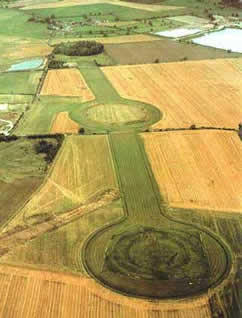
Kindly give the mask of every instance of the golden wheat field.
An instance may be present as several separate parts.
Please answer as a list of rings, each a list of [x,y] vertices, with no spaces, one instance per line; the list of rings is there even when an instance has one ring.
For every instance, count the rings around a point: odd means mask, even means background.
[[[63,134],[68,133],[78,133],[79,127],[79,126],[75,121],[71,120],[68,114],[68,112],[61,112],[57,114],[52,124],[51,131],[51,133],[59,133]]]
[[[99,317],[112,318],[208,318],[212,317],[208,302],[208,297],[203,297],[185,302],[151,302],[143,300],[134,299],[119,295],[101,286],[91,279],[81,276],[77,276],[44,271],[40,271],[4,265],[0,265],[0,318],[10,318],[14,317],[23,318],[68,318],[95,318]]]
[[[87,85],[79,70],[72,68],[73,69],[49,70],[45,79],[44,84],[41,91],[41,95],[62,96],[77,96],[82,98],[82,102],[90,101],[96,98],[95,97]]]
[[[199,131],[180,131],[146,134],[141,134],[149,160],[157,183],[163,196],[165,197],[172,207],[207,209],[222,211],[235,212],[242,212],[242,144],[236,132],[206,130]]]
[[[107,136],[99,136],[70,136],[66,138],[53,164],[52,168],[43,185],[32,197],[22,210],[18,214],[8,225],[4,230],[8,230],[34,217],[52,214],[57,215],[66,211],[72,210],[93,201],[97,197],[104,194],[106,191],[113,190],[117,191],[117,187],[116,179],[113,168],[113,164]]]
[[[128,35],[109,37],[104,37],[92,38],[92,40],[94,40],[104,44],[111,44],[116,43],[114,44],[126,43],[141,42],[145,42],[156,41],[160,39],[157,37],[152,36],[144,34],[138,34],[136,35]],[[51,40],[51,45],[60,44],[58,43],[67,42],[73,42],[80,41],[80,39],[78,38],[69,38],[65,39],[59,38],[61,39],[56,38]],[[82,38],[82,41],[89,40],[91,39],[89,38]]]
[[[163,115],[163,119],[153,126],[157,128],[178,127],[188,127],[194,124],[198,126],[238,127],[239,122],[242,117],[242,109],[241,105],[242,95],[242,59],[222,59],[220,60],[211,60],[173,63],[160,64],[108,67],[102,69],[105,74],[122,97],[138,100],[152,104],[159,108]]]

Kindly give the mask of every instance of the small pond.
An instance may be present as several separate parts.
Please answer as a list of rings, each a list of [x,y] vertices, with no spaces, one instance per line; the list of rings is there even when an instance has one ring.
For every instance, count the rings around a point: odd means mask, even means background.
[[[37,59],[35,59],[27,60],[23,62],[11,65],[11,68],[10,66],[9,71],[15,71],[30,70],[37,69],[42,65],[43,61],[42,57]]]

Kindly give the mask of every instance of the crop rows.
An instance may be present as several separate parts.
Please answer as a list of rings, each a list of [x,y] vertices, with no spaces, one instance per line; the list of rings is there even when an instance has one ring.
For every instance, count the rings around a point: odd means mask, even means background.
[[[58,70],[49,70],[43,86],[41,91],[41,95],[65,96],[79,96],[82,98],[82,102],[90,101],[95,98],[93,94],[87,86],[87,85],[79,70],[75,69],[62,69]]]
[[[242,117],[241,100],[242,96],[241,79],[241,60],[237,59],[210,60],[182,63],[174,63],[109,67],[102,69],[105,74],[122,97],[131,99],[138,100],[152,104],[159,108],[164,115],[162,120],[154,126],[158,128],[169,128],[188,127],[194,124],[200,126],[217,126],[238,128],[238,120]]]
[[[242,175],[240,172],[241,163],[242,145],[236,133],[232,132],[206,131],[183,131],[177,132],[142,134],[147,154],[150,161],[153,172],[161,192],[166,198],[172,207],[208,209],[240,213],[242,208],[241,202],[242,180]]]

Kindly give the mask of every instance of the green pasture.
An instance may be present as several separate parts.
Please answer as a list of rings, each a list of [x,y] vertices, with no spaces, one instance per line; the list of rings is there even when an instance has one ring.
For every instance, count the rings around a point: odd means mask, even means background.
[[[29,95],[24,95],[0,94],[0,103],[3,104],[12,104],[10,105],[19,104],[28,104],[32,102],[33,96]],[[15,110],[14,107],[10,109],[13,110]]]
[[[6,73],[0,73],[0,94],[11,95],[15,95],[15,96],[20,94],[27,95],[34,95],[37,89],[42,73],[43,72],[10,72]]]
[[[21,179],[32,176],[35,177],[41,176],[45,173],[46,167],[46,163],[44,159],[43,155],[36,154],[34,148],[34,144],[38,141],[21,138],[17,140],[10,142],[0,142],[0,160],[1,172],[0,181],[8,182],[12,182],[17,179]],[[11,158],[11,160],[8,159]]]
[[[54,15],[58,18],[63,17],[81,17],[85,15],[88,16],[94,17],[98,20],[99,18],[111,21],[115,21],[117,18],[123,21],[128,21],[138,19],[142,19],[149,18],[155,16],[160,16],[164,12],[153,12],[137,9],[125,7],[120,6],[116,5],[102,3],[100,4],[90,5],[86,5],[67,7],[54,8],[42,9],[28,10],[27,12],[30,14],[34,13],[34,14],[45,17],[49,16]]]
[[[15,9],[0,9],[0,36],[2,35],[11,37],[38,38],[45,38],[49,37],[50,33],[47,29],[47,25],[46,24],[27,22],[30,16],[24,12],[26,11],[22,11]]]
[[[79,108],[81,104],[80,99],[76,98],[50,97],[52,96],[40,96],[37,102],[31,105],[25,113],[24,117],[22,118],[14,132],[14,134],[20,135],[37,134],[44,134],[49,133],[53,121],[56,113],[64,111],[70,112],[74,110],[75,108]]]

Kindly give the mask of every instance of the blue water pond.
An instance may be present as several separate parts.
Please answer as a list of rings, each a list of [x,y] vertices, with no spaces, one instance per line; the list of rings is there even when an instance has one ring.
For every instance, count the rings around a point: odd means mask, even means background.
[[[11,68],[10,66],[9,71],[15,71],[30,70],[37,69],[42,65],[43,61],[42,57],[37,59],[35,59],[27,60],[23,62],[11,65]]]

